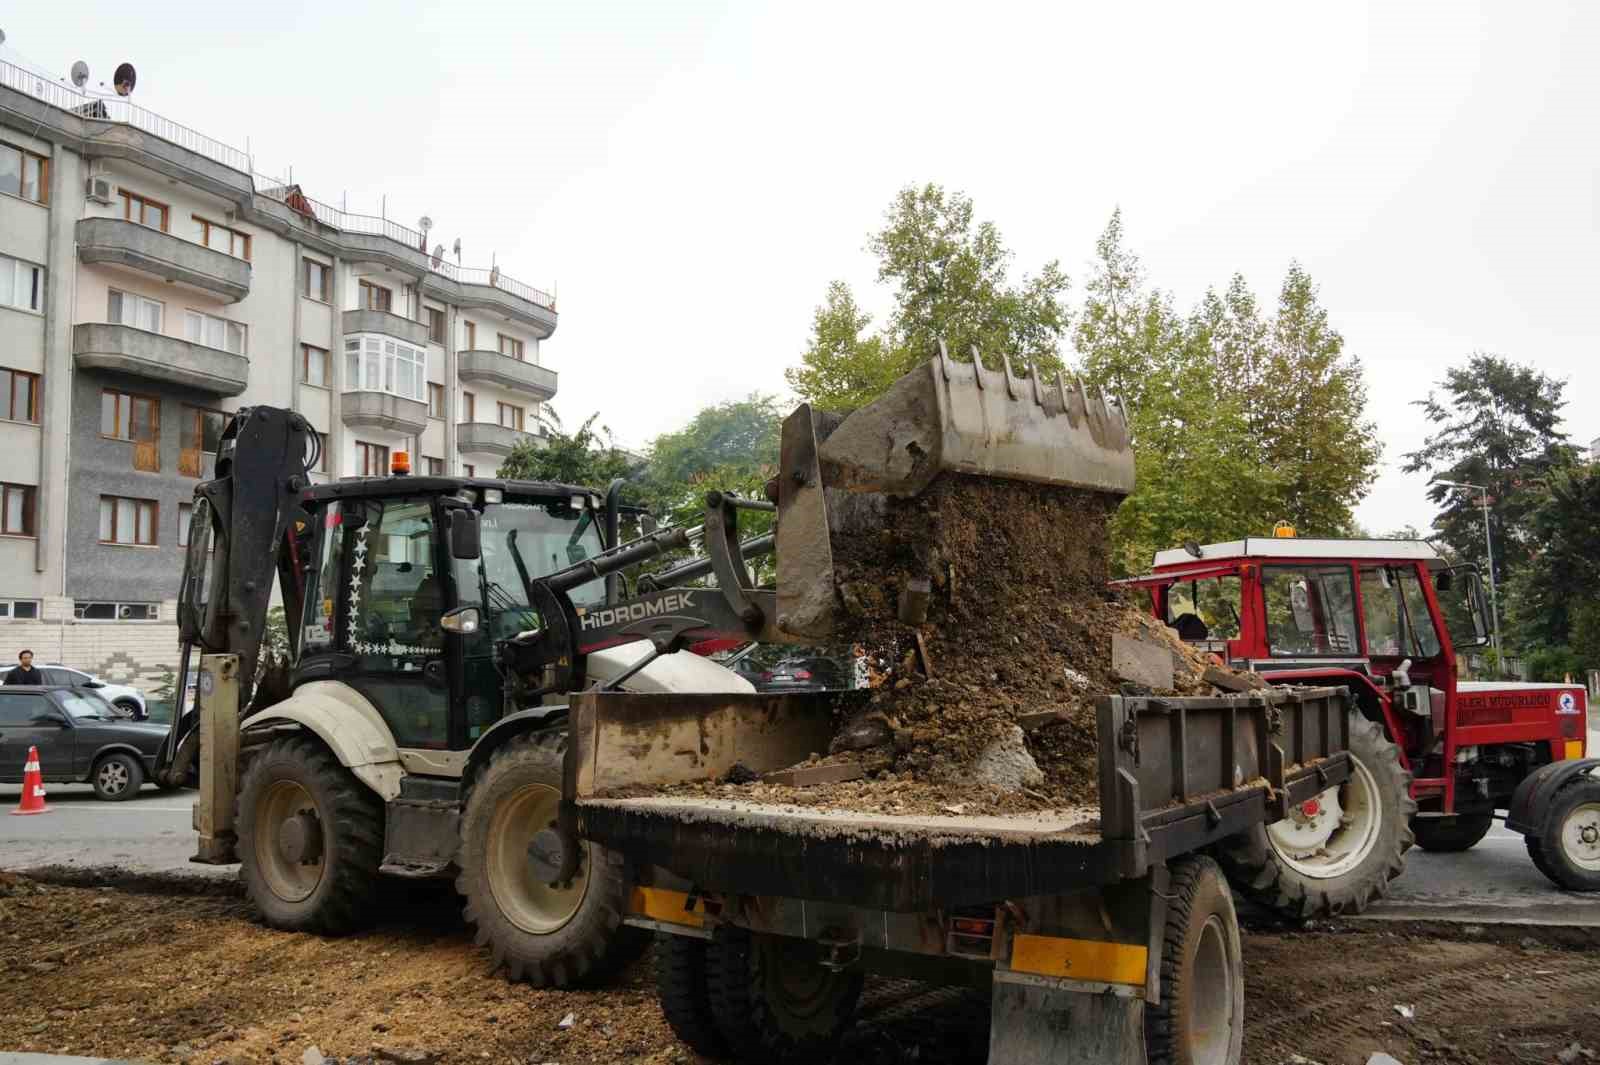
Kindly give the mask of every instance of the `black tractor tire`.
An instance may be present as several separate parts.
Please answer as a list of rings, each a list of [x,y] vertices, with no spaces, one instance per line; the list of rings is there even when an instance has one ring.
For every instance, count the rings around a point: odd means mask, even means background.
[[[631,884],[622,856],[585,842],[575,887],[537,884],[527,867],[526,851],[533,832],[553,826],[563,784],[564,731],[550,730],[512,739],[494,752],[471,786],[463,813],[456,889],[464,900],[464,917],[476,927],[476,941],[490,950],[493,968],[503,970],[510,980],[557,987],[596,983],[639,954],[649,935],[622,924]]]
[[[134,798],[142,786],[145,774],[141,761],[133,755],[123,752],[113,752],[103,756],[94,764],[89,778],[97,798],[103,801],[120,802]]]
[[[384,809],[379,797],[357,778],[320,742],[307,736],[292,736],[272,741],[251,758],[240,786],[236,808],[237,850],[247,894],[270,927],[338,936],[368,926],[375,912],[384,832]],[[289,840],[290,820],[301,830],[297,840]]]
[[[716,1059],[726,1056],[728,1047],[718,1028],[711,1007],[707,967],[708,942],[701,938],[672,934],[656,936],[655,951],[655,976],[660,1004],[667,1022],[679,1039],[699,1055]]]
[[[1144,1017],[1147,1065],[1197,1065],[1214,1062],[1239,1062],[1244,1032],[1244,976],[1239,928],[1228,883],[1219,865],[1209,857],[1195,856],[1173,863],[1162,945],[1160,1003],[1146,1005]]]
[[[836,972],[820,965],[820,948],[813,941],[763,934],[724,925],[717,928],[707,951],[707,971],[710,1006],[720,1034],[735,1058],[779,1065],[805,1065],[832,1060],[841,1040],[853,1024],[864,978],[858,967]]]
[[[1492,813],[1457,814],[1448,824],[1445,819],[1412,817],[1411,828],[1417,846],[1426,851],[1440,853],[1457,853],[1469,850],[1484,838],[1493,823]]]
[[[1600,892],[1600,778],[1581,774],[1562,785],[1550,802],[1538,831],[1525,836],[1526,849],[1535,866],[1556,885],[1566,890],[1580,892]]]
[[[1380,725],[1351,710],[1349,752],[1354,763],[1351,780],[1340,786],[1340,795],[1346,799],[1358,782],[1376,804],[1369,813],[1375,821],[1370,834],[1363,833],[1358,857],[1336,875],[1311,875],[1304,866],[1298,868],[1276,850],[1267,826],[1260,825],[1217,846],[1216,856],[1233,888],[1250,901],[1290,920],[1363,912],[1372,901],[1387,895],[1389,883],[1404,870],[1404,853],[1414,843],[1410,823],[1417,806],[1409,792],[1409,775],[1400,763],[1398,748],[1388,739]]]

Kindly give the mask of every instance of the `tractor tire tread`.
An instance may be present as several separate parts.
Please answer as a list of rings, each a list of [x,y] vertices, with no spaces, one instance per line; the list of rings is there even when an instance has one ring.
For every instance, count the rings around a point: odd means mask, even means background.
[[[762,990],[762,980],[751,964],[752,953],[760,948],[749,931],[724,924],[716,929],[707,952],[707,984],[709,1004],[719,1033],[734,1059],[769,1062],[773,1065],[808,1065],[832,1060],[841,1040],[853,1021],[864,979],[859,969],[843,974],[848,982],[839,997],[832,1026],[826,1032],[798,1035],[786,1030]]]
[[[1242,962],[1238,958],[1238,928],[1228,891],[1228,882],[1220,865],[1211,856],[1195,855],[1173,862],[1163,932],[1160,963],[1160,1004],[1146,1006],[1144,1019],[1147,1065],[1191,1065],[1193,1058],[1181,1044],[1183,1028],[1180,1001],[1185,998],[1187,980],[1184,955],[1196,906],[1202,902],[1208,881],[1215,887],[1217,904],[1228,913],[1234,959],[1240,963],[1235,979],[1243,978]],[[1240,998],[1238,1019],[1242,1025],[1243,1002]]]
[[[1565,890],[1577,892],[1600,892],[1600,874],[1574,868],[1561,852],[1560,829],[1567,813],[1566,806],[1581,800],[1582,792],[1590,792],[1590,801],[1600,802],[1600,777],[1582,774],[1565,781],[1551,798],[1538,831],[1524,836],[1528,855],[1535,867],[1553,883]]]
[[[676,1036],[699,1055],[714,1058],[726,1057],[728,1049],[712,1012],[708,976],[708,943],[700,938],[669,934],[656,937],[654,972],[660,1004],[666,1020]]]

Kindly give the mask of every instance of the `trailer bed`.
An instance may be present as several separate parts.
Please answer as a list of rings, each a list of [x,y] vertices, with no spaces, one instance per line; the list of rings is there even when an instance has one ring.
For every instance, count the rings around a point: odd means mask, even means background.
[[[1346,692],[1327,688],[1275,691],[1215,698],[1107,697],[1101,701],[1101,805],[1006,815],[882,814],[697,795],[633,794],[643,786],[686,780],[717,780],[735,760],[759,771],[781,767],[793,750],[815,749],[815,715],[827,708],[798,697],[708,696],[698,708],[678,698],[592,693],[576,699],[568,761],[569,789],[581,835],[625,855],[640,867],[659,866],[704,891],[812,899],[904,912],[1082,890],[1144,875],[1150,866],[1285,815],[1289,807],[1343,781],[1348,776]],[[694,770],[672,777],[674,759]],[[597,783],[629,793],[615,797]],[[787,750],[784,737],[801,739]]]

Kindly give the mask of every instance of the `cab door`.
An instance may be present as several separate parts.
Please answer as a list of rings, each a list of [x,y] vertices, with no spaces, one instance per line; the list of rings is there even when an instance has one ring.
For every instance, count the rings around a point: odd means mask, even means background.
[[[42,771],[48,780],[70,780],[75,774],[73,747],[74,730],[69,720],[42,691],[8,691],[0,688],[0,780],[20,783],[30,748],[37,747]]]
[[[297,674],[303,682],[320,676],[319,662],[329,662],[328,675],[348,683],[374,704],[400,748],[442,750],[449,749],[450,671],[447,667],[448,640],[438,624],[447,604],[447,570],[442,564],[439,514],[430,497],[331,500],[323,509],[317,583],[307,594]]]

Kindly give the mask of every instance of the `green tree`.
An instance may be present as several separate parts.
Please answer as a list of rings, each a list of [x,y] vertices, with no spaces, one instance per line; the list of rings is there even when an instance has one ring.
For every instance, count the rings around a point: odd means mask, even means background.
[[[1551,472],[1573,465],[1577,454],[1560,428],[1565,382],[1495,355],[1478,352],[1462,366],[1449,368],[1439,388],[1415,403],[1437,429],[1418,450],[1405,455],[1405,473],[1427,472],[1431,478],[1487,486],[1490,504],[1489,524],[1494,546],[1496,577],[1503,582],[1514,578],[1530,557],[1531,545],[1526,528],[1528,517],[1541,501],[1540,486]],[[1433,524],[1442,539],[1462,557],[1487,566],[1481,493],[1433,484],[1427,495],[1441,509]]]
[[[878,280],[892,288],[893,309],[881,332],[869,332],[872,323],[844,282],[833,281],[813,318],[812,334],[799,366],[786,371],[787,380],[802,399],[825,409],[851,410],[881,395],[894,380],[929,357],[941,340],[954,358],[968,361],[976,348],[987,365],[998,368],[1002,355],[1049,373],[1062,369],[1061,344],[1067,333],[1069,314],[1062,298],[1070,283],[1055,260],[1044,265],[1038,274],[1011,281],[1012,256],[993,222],[975,222],[971,198],[931,184],[903,188],[889,207],[883,228],[870,236],[867,247],[878,259]]]
[[[616,446],[607,427],[596,425],[598,412],[589,416],[574,433],[567,434],[554,410],[546,407],[541,410],[541,434],[518,443],[500,465],[497,476],[506,479],[545,481],[590,488],[603,492],[616,477],[630,478],[641,463]]]
[[[656,515],[674,523],[698,524],[706,494],[713,490],[732,491],[750,498],[760,498],[766,481],[775,475],[778,459],[780,427],[785,413],[774,396],[754,393],[742,400],[725,402],[704,408],[682,429],[657,436],[651,445],[649,463],[642,487],[643,497]],[[749,529],[764,531],[771,526],[768,515],[747,515]]]
[[[1508,642],[1545,663],[1545,673],[1581,668],[1600,669],[1600,520],[1600,465],[1555,470],[1537,490],[1537,502],[1528,513],[1524,527],[1530,556],[1511,578],[1506,591]]]

